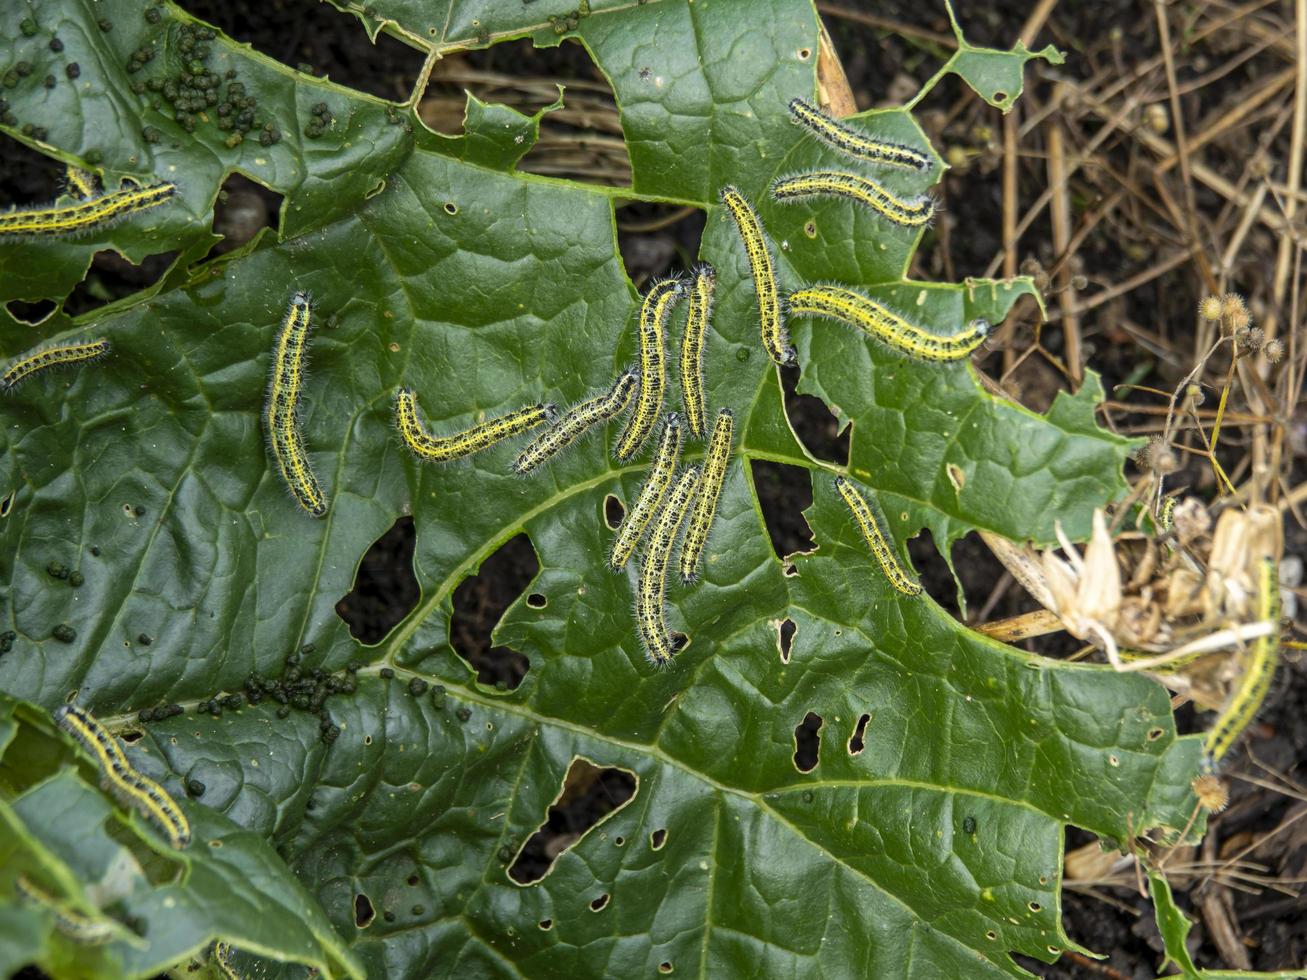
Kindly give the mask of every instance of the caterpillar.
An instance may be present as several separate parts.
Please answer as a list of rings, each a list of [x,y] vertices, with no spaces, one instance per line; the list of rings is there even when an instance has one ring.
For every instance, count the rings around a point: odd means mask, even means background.
[[[1207,734],[1204,744],[1207,758],[1213,765],[1224,756],[1255,717],[1269,691],[1279,659],[1279,637],[1281,609],[1277,562],[1268,558],[1262,560],[1259,571],[1257,616],[1260,621],[1271,623],[1274,631],[1253,641],[1248,663],[1239,684],[1218,716],[1217,722]]]
[[[1157,529],[1163,534],[1168,534],[1174,529],[1174,514],[1177,497],[1166,497],[1161,503],[1156,522]]]
[[[98,194],[100,189],[98,179],[95,174],[72,164],[68,164],[66,168],[65,182],[68,192],[73,196],[80,198],[89,198]]]
[[[87,945],[98,945],[110,941],[114,932],[114,922],[104,917],[88,916],[69,908],[33,882],[24,874],[19,873],[16,884],[20,899],[53,915],[56,929],[67,938],[77,943]]]
[[[715,421],[703,468],[701,483],[688,522],[686,532],[681,547],[679,569],[682,581],[688,583],[697,579],[700,561],[715,517],[716,509],[731,456],[734,418],[731,409],[723,408],[719,412]]]
[[[796,356],[784,324],[784,312],[781,306],[773,260],[760,220],[751,203],[734,186],[726,185],[719,194],[735,222],[748,258],[759,306],[760,326],[763,344],[772,360],[781,365],[793,365]]]
[[[224,941],[218,940],[213,944],[210,959],[217,967],[221,975],[227,980],[242,980],[242,974],[236,969],[232,960],[233,948],[230,944]]]
[[[106,787],[126,804],[131,806],[156,825],[174,848],[181,849],[190,843],[191,835],[189,822],[170,795],[156,782],[133,768],[113,735],[87,711],[74,705],[63,705],[56,711],[54,717],[57,724],[76,739],[98,761]]]
[[[0,214],[0,237],[28,235],[51,236],[79,233],[124,216],[163,204],[175,194],[176,186],[170,182],[146,187],[129,187],[91,197],[73,204],[11,210]]]
[[[417,457],[428,462],[448,461],[480,452],[506,439],[553,420],[556,413],[554,405],[540,404],[516,410],[474,426],[454,435],[446,437],[432,437],[423,426],[417,414],[416,397],[412,388],[402,387],[396,393],[394,404],[395,423],[404,443]]]
[[[649,662],[657,667],[667,667],[674,656],[673,641],[666,624],[665,596],[666,592],[666,570],[677,534],[697,489],[700,473],[698,467],[690,467],[681,476],[668,495],[654,522],[649,542],[641,565],[636,594],[635,612],[638,630]]]
[[[680,418],[676,412],[667,414],[648,474],[635,502],[618,529],[609,559],[610,567],[615,570],[623,569],[629,561],[655,512],[659,502],[665,495],[672,482],[679,461],[682,438]]]
[[[44,370],[60,366],[94,362],[107,355],[111,349],[109,342],[103,338],[89,341],[48,347],[24,354],[15,359],[0,376],[0,390],[7,392],[11,391],[27,378]]]
[[[639,319],[640,358],[639,385],[635,406],[615,449],[615,456],[622,461],[630,459],[645,442],[652,430],[661,407],[666,381],[664,358],[664,338],[667,324],[676,304],[685,293],[685,283],[678,276],[657,281],[648,291],[642,304]]]
[[[932,164],[930,157],[920,150],[895,142],[878,139],[842,124],[801,98],[790,100],[789,107],[793,120],[828,144],[850,156],[873,163],[900,167],[923,172],[928,171]]]
[[[991,330],[989,323],[982,319],[974,319],[963,332],[951,335],[936,334],[910,322],[884,306],[853,290],[832,285],[816,285],[795,291],[789,295],[789,310],[794,315],[823,317],[855,326],[884,343],[906,354],[924,360],[938,362],[964,359],[983,342]]]
[[[703,367],[703,357],[706,329],[712,314],[717,273],[711,265],[703,264],[695,268],[690,290],[689,309],[681,346],[680,371],[687,429],[695,438],[703,438],[706,430]]]
[[[866,206],[894,224],[907,227],[918,227],[929,223],[934,214],[935,200],[929,195],[921,195],[908,199],[902,199],[879,183],[859,175],[836,171],[817,171],[779,179],[773,182],[771,192],[774,199],[783,202],[828,195],[847,198]]]
[[[296,502],[313,517],[323,517],[327,512],[328,502],[311,467],[299,426],[298,411],[303,386],[305,353],[311,321],[311,302],[307,293],[297,292],[293,297],[275,341],[272,368],[266,395],[264,420],[269,449],[283,480]]]
[[[639,372],[629,368],[619,376],[608,391],[575,406],[554,422],[519,454],[513,468],[517,474],[526,474],[548,460],[559,451],[572,443],[597,423],[609,420],[622,412],[629,402],[639,380]]]
[[[908,576],[875,515],[864,498],[852,482],[838,475],[834,482],[837,491],[851,512],[858,527],[887,579],[896,590],[907,596],[915,596],[921,593],[921,586]]]

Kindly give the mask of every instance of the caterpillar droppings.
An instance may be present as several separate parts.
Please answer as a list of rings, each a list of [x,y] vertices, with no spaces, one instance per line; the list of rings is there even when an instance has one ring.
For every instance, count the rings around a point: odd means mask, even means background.
[[[862,495],[851,482],[842,476],[836,476],[834,483],[837,491],[852,514],[855,522],[880,566],[886,578],[897,591],[908,596],[918,596],[922,590],[920,585],[908,576],[887,536],[883,531],[879,521]]]
[[[1238,685],[1221,711],[1214,726],[1207,734],[1204,744],[1207,759],[1213,764],[1219,762],[1253,720],[1269,691],[1279,660],[1281,603],[1277,562],[1267,558],[1262,561],[1259,570],[1257,615],[1259,620],[1272,624],[1272,632],[1253,641],[1247,665]]]
[[[19,873],[16,882],[17,890],[21,900],[47,912],[53,917],[56,929],[73,942],[85,945],[100,945],[112,940],[114,932],[114,923],[107,918],[87,916],[70,908],[36,884],[24,874]]]
[[[679,462],[682,438],[680,418],[676,412],[667,414],[646,479],[633,505],[619,527],[610,554],[609,563],[612,570],[620,570],[626,566],[650,522],[659,503],[667,493]]]
[[[963,332],[951,335],[936,334],[911,322],[879,303],[853,290],[838,286],[816,285],[795,291],[789,297],[790,311],[792,315],[823,317],[854,326],[884,343],[910,356],[929,361],[940,362],[964,359],[984,341],[991,331],[989,323],[982,319],[974,319]]]
[[[495,445],[502,441],[527,431],[553,419],[555,412],[554,405],[540,404],[515,410],[447,437],[436,437],[429,434],[418,416],[415,393],[412,388],[402,387],[396,393],[394,404],[395,423],[404,443],[413,454],[426,462],[443,462],[478,453]]]
[[[801,98],[795,98],[788,104],[793,120],[825,142],[845,154],[871,163],[894,166],[924,172],[930,170],[932,163],[930,157],[922,151],[897,142],[881,140],[842,124]]]
[[[640,343],[639,384],[635,405],[615,448],[615,456],[622,461],[630,459],[640,448],[651,433],[661,408],[666,381],[664,342],[667,324],[676,305],[685,292],[685,282],[677,276],[655,282],[644,297],[639,316],[639,339]]]
[[[777,179],[772,185],[771,192],[775,200],[784,202],[823,196],[836,196],[852,200],[869,208],[890,222],[905,227],[919,227],[929,223],[934,215],[936,201],[929,195],[920,195],[907,199],[900,198],[881,184],[859,175],[836,171],[818,171]]]
[[[685,416],[690,435],[702,439],[706,431],[703,360],[706,329],[711,318],[716,284],[716,271],[711,265],[703,264],[695,268],[690,290],[689,309],[681,346],[680,371]]]
[[[728,185],[722,188],[720,195],[736,225],[747,255],[758,301],[762,342],[771,359],[781,365],[792,365],[797,357],[786,331],[772,255],[759,218],[752,204],[734,186]]]
[[[688,522],[681,548],[679,569],[682,581],[688,583],[697,579],[699,566],[715,517],[716,509],[731,456],[733,437],[733,414],[730,409],[722,408],[715,421],[703,468],[701,483]]]
[[[285,484],[298,504],[313,517],[322,517],[327,513],[328,501],[311,466],[299,425],[299,408],[304,379],[305,354],[312,315],[310,298],[306,292],[296,292],[293,297],[275,341],[272,368],[266,396],[264,419],[269,449]]]
[[[514,463],[514,471],[519,475],[528,473],[551,458],[558,452],[578,439],[594,425],[614,418],[626,408],[638,383],[639,372],[629,368],[620,375],[608,391],[575,406],[556,420],[521,452]]]
[[[133,807],[160,830],[174,848],[181,849],[190,844],[191,834],[188,820],[172,798],[160,785],[131,766],[114,736],[86,710],[74,705],[63,705],[55,712],[54,717],[57,724],[76,739],[98,762],[106,788],[125,804]]]
[[[148,187],[129,187],[91,197],[73,204],[17,209],[0,213],[0,238],[8,236],[54,236],[79,233],[133,213],[149,209],[164,203],[174,195],[177,187],[169,182]]]
[[[108,341],[103,339],[47,347],[23,354],[10,363],[0,378],[0,390],[10,392],[26,379],[44,370],[56,367],[94,362],[107,355],[111,349]]]
[[[650,663],[657,667],[667,667],[671,662],[675,652],[673,641],[666,623],[666,571],[678,531],[694,498],[700,475],[699,467],[689,467],[672,488],[655,519],[649,541],[641,564],[636,593],[635,614],[638,631]]]

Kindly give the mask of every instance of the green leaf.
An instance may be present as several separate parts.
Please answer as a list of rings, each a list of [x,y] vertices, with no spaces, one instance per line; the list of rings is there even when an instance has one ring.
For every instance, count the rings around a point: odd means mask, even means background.
[[[151,883],[146,895],[189,888],[169,932],[181,959],[218,934],[234,941],[250,970],[272,960],[352,970],[336,935],[368,975],[650,975],[662,968],[713,975],[1022,976],[1011,951],[1050,961],[1071,947],[1059,918],[1063,829],[1072,823],[1118,841],[1147,830],[1174,840],[1187,822],[1201,740],[1176,735],[1166,690],[1144,677],[1037,658],[970,633],[930,601],[891,591],[830,486],[836,472],[856,479],[885,514],[894,549],[925,527],[944,550],[973,528],[1048,543],[1055,523],[1083,535],[1094,508],[1122,495],[1127,442],[1095,427],[1096,377],[1041,417],[985,393],[969,364],[923,365],[832,323],[793,322],[803,390],[822,398],[853,432],[848,466],[813,459],[790,430],[776,370],[760,346],[753,286],[735,228],[715,202],[727,182],[753,199],[772,238],[784,289],[827,278],[854,285],[947,332],[978,316],[1001,322],[1029,280],[926,284],[905,278],[922,231],[889,226],[844,201],[777,205],[766,192],[777,175],[847,162],[789,121],[788,99],[815,93],[816,14],[804,0],[506,4],[376,1],[363,18],[437,54],[513,36],[580,39],[614,85],[633,167],[633,189],[616,190],[516,173],[540,120],[470,99],[462,137],[429,133],[412,112],[291,71],[219,36],[209,46],[226,98],[230,66],[283,137],[271,147],[228,146],[212,115],[188,133],[131,84],[176,73],[187,14],[166,5],[156,25],[125,0],[98,4],[115,29],[104,35],[85,4],[59,0],[35,39],[6,23],[4,58],[42,49],[54,24],[84,65],[68,122],[52,115],[48,143],[66,159],[98,149],[111,176],[177,180],[178,201],[77,241],[0,245],[0,271],[35,266],[23,296],[61,298],[99,242],[135,255],[177,248],[182,256],[157,288],[83,317],[0,330],[6,356],[45,338],[109,337],[114,355],[91,368],[30,379],[2,404],[0,491],[14,490],[13,510],[0,523],[0,573],[13,649],[0,656],[0,690],[49,710],[75,699],[134,742],[133,760],[181,798],[181,779],[201,782],[185,885]],[[391,429],[391,392],[412,385],[428,425],[443,434],[530,402],[573,403],[601,389],[635,357],[635,292],[616,247],[617,196],[690,202],[709,208],[699,256],[719,270],[717,306],[704,357],[709,409],[733,408],[739,435],[699,585],[669,587],[670,623],[691,637],[670,672],[647,666],[630,616],[634,572],[609,573],[605,496],[632,503],[646,464],[611,461],[615,422],[525,480],[510,475],[516,444],[443,466],[419,465]],[[312,464],[332,503],[320,522],[295,509],[266,454],[260,416],[274,335],[295,290],[316,299],[301,423]],[[501,544],[525,531],[541,570],[494,631],[531,666],[515,691],[482,684],[451,644],[452,594]],[[416,525],[417,607],[379,644],[359,644],[334,611],[369,546],[405,513]],[[581,759],[631,773],[635,796],[562,853],[542,881],[522,886],[506,873]],[[236,168],[286,195],[281,228],[220,259],[202,263],[216,188]],[[780,559],[769,544],[750,465],[756,459],[802,466],[812,479],[815,552]],[[928,149],[916,120],[901,110],[865,113],[848,124]],[[46,764],[48,782],[91,816],[113,810],[81,775]],[[810,711],[823,719],[818,766],[797,770],[794,731]],[[6,95],[21,121],[43,109],[44,90],[27,81]],[[933,175],[884,174],[896,194],[926,192]],[[160,53],[145,71],[127,73],[129,55],[153,39]],[[41,744],[15,735],[7,753],[37,767]],[[50,843],[73,888],[95,877]],[[185,716],[142,723],[139,711],[180,703]],[[134,950],[120,972],[143,976],[158,966]],[[97,848],[125,848],[121,813]],[[267,916],[249,897],[267,887],[282,898]],[[318,904],[315,914],[288,883],[286,867]]]

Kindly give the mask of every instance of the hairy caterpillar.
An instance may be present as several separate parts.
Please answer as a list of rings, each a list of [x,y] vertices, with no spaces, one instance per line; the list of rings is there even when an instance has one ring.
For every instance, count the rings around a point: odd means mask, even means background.
[[[1164,534],[1170,533],[1174,527],[1174,514],[1177,497],[1166,497],[1161,503],[1156,522],[1157,529]]]
[[[448,461],[480,452],[504,440],[552,420],[555,414],[554,405],[542,404],[516,410],[474,426],[448,437],[434,437],[427,432],[418,417],[415,394],[412,388],[402,387],[396,393],[394,404],[395,423],[405,445],[420,459],[430,462]]]
[[[242,974],[236,969],[232,960],[233,948],[229,943],[219,940],[214,943],[211,954],[211,960],[217,967],[222,976],[228,980],[242,980]]]
[[[680,575],[683,582],[692,582],[697,578],[699,565],[715,516],[716,509],[731,456],[733,436],[733,414],[730,409],[722,408],[717,415],[704,464],[701,482],[694,506],[690,514],[680,553]]]
[[[126,215],[152,208],[165,202],[175,194],[176,186],[170,182],[146,187],[129,187],[92,197],[73,204],[11,210],[0,214],[0,237],[25,235],[50,236],[76,233],[90,229]]]
[[[896,590],[905,595],[914,596],[921,594],[921,586],[912,580],[905,571],[878,520],[861,494],[851,482],[842,476],[836,476],[834,483],[837,491],[851,512],[858,527],[887,579]]]
[[[894,224],[907,227],[917,227],[927,224],[934,216],[935,200],[929,195],[921,195],[908,199],[902,199],[877,182],[855,174],[836,171],[818,171],[778,179],[773,182],[771,190],[773,198],[778,201],[799,200],[819,196],[835,196],[847,198],[866,206]]]
[[[678,277],[672,277],[655,282],[644,298],[639,318],[640,362],[639,388],[634,408],[615,448],[615,456],[622,461],[630,459],[643,444],[651,432],[661,407],[666,380],[664,349],[664,338],[667,324],[676,304],[685,293],[685,283]]]
[[[113,735],[87,711],[74,705],[63,705],[56,711],[54,717],[57,724],[76,739],[98,761],[106,787],[125,803],[131,806],[156,825],[174,848],[184,848],[190,843],[190,823],[170,795],[156,782],[133,768]]]
[[[1216,723],[1207,735],[1204,744],[1208,759],[1214,764],[1224,756],[1255,717],[1269,691],[1278,662],[1281,607],[1277,563],[1267,557],[1260,564],[1257,613],[1259,620],[1273,624],[1273,632],[1254,640],[1246,669],[1237,687],[1220,713]]]
[[[695,268],[690,290],[689,309],[681,347],[680,368],[683,399],[687,426],[693,437],[702,438],[706,430],[703,367],[703,355],[706,329],[712,314],[717,273],[711,265],[703,264]]]
[[[39,372],[54,367],[93,362],[107,355],[111,349],[108,341],[103,339],[48,347],[19,356],[11,363],[0,377],[0,390],[11,391],[27,378]]]
[[[53,916],[56,929],[63,935],[74,942],[86,945],[96,945],[106,943],[113,937],[114,923],[107,918],[87,916],[69,908],[33,882],[25,875],[20,873],[16,882],[18,893],[23,901],[45,910]]]
[[[677,534],[695,494],[699,480],[699,467],[689,467],[681,476],[668,495],[654,522],[649,542],[641,565],[636,594],[635,612],[638,630],[649,662],[658,667],[670,665],[674,652],[672,638],[666,624],[666,570]]]
[[[97,177],[91,172],[71,164],[67,164],[65,182],[68,192],[73,196],[80,198],[89,198],[98,194],[100,189]]]
[[[266,397],[264,419],[269,448],[284,482],[299,505],[315,518],[325,516],[328,503],[310,463],[299,426],[298,413],[304,378],[305,351],[311,320],[311,302],[307,293],[297,292],[293,297],[276,339],[273,351],[273,362]]]
[[[610,567],[617,571],[624,568],[634,552],[658,505],[670,486],[679,462],[682,438],[680,419],[677,413],[671,412],[667,416],[653,456],[646,481],[641,488],[635,503],[625,517],[617,531],[610,555]]]
[[[781,365],[793,364],[796,356],[784,324],[784,312],[781,306],[773,260],[760,220],[751,203],[734,186],[726,185],[720,192],[721,198],[735,222],[748,258],[758,301],[762,342],[772,360]]]
[[[963,332],[952,335],[936,334],[910,322],[886,307],[853,290],[837,286],[817,285],[795,291],[789,297],[790,312],[795,315],[824,317],[855,326],[884,343],[904,353],[924,360],[940,362],[963,359],[978,347],[990,333],[990,325],[983,319],[974,319]]]
[[[620,375],[608,391],[575,406],[556,420],[521,452],[514,464],[514,472],[525,475],[540,465],[581,436],[595,424],[609,420],[616,416],[626,407],[639,380],[639,372],[629,368]]]
[[[830,145],[850,156],[873,163],[900,167],[923,172],[931,168],[931,158],[921,151],[903,144],[879,139],[853,129],[839,122],[801,98],[795,98],[788,104],[793,120]]]

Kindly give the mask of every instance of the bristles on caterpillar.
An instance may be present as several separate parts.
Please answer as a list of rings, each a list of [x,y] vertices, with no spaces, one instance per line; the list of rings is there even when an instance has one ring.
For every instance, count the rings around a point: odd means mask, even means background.
[[[114,932],[114,923],[106,917],[90,917],[72,909],[36,884],[23,873],[17,876],[16,885],[20,899],[29,905],[42,909],[53,917],[56,929],[67,938],[76,943],[84,945],[100,945],[112,940]]]
[[[789,104],[792,119],[825,142],[845,154],[871,163],[894,166],[922,172],[928,171],[932,165],[931,157],[919,150],[900,143],[879,139],[842,124],[801,98],[794,98]]]
[[[703,469],[701,482],[688,522],[680,553],[680,575],[683,582],[692,582],[697,578],[700,563],[715,517],[718,502],[731,456],[733,437],[733,414],[730,409],[722,408],[715,421]]]
[[[908,596],[918,596],[921,592],[921,586],[908,576],[887,536],[882,529],[879,520],[856,487],[842,476],[836,476],[834,483],[837,491],[852,514],[856,524],[890,584],[899,592]]]
[[[69,194],[78,198],[89,198],[97,195],[100,191],[99,181],[95,174],[89,171],[68,163],[66,170],[65,184]]]
[[[108,354],[111,349],[109,342],[103,338],[90,341],[51,346],[26,353],[13,360],[0,377],[0,389],[8,393],[29,377],[50,368],[95,362]]]
[[[1257,615],[1259,620],[1272,624],[1272,632],[1253,641],[1247,664],[1236,688],[1221,711],[1213,728],[1208,732],[1204,742],[1205,754],[1213,765],[1221,760],[1255,718],[1269,691],[1279,660],[1281,603],[1277,562],[1267,558],[1262,561],[1259,570]]]
[[[519,475],[529,473],[586,433],[592,426],[616,417],[626,408],[638,383],[639,371],[628,369],[620,375],[608,391],[575,406],[556,420],[521,452],[514,464],[514,471]]]
[[[105,224],[116,219],[163,204],[174,195],[177,187],[169,182],[148,187],[129,187],[92,197],[72,204],[18,209],[0,213],[0,238],[11,236],[57,236],[79,233]]]
[[[642,560],[637,585],[635,612],[637,627],[649,661],[656,667],[666,667],[671,663],[675,650],[666,622],[666,571],[677,535],[698,488],[700,472],[698,467],[690,467],[678,479],[655,518],[649,542]]]
[[[984,319],[974,319],[963,332],[951,335],[937,334],[909,321],[883,305],[856,291],[839,286],[815,285],[792,292],[787,299],[791,315],[823,317],[856,327],[880,341],[906,354],[927,361],[940,362],[964,359],[982,343],[992,330]]]
[[[394,404],[395,423],[403,442],[414,455],[426,462],[441,462],[460,458],[483,451],[505,440],[552,420],[555,413],[554,405],[540,404],[515,410],[447,437],[436,437],[429,434],[418,416],[415,393],[412,388],[403,387],[396,392]]]
[[[299,407],[303,388],[307,341],[311,323],[311,301],[305,292],[297,292],[292,299],[275,341],[272,366],[265,404],[264,420],[269,449],[285,484],[298,504],[313,517],[322,517],[327,513],[328,501],[311,466],[299,424]]]
[[[661,408],[666,381],[664,342],[667,325],[676,304],[685,293],[685,284],[678,276],[655,282],[645,296],[639,316],[640,366],[639,386],[634,408],[613,452],[619,461],[629,460],[640,448],[651,433]]]
[[[185,848],[190,842],[191,834],[188,820],[172,798],[160,785],[131,766],[114,736],[87,711],[75,705],[64,705],[56,711],[54,717],[57,724],[76,739],[97,760],[105,787],[126,805],[133,807],[160,830],[174,848]]]
[[[627,513],[616,533],[609,560],[612,570],[620,570],[626,566],[651,520],[657,507],[668,491],[679,463],[682,439],[682,430],[678,413],[672,412],[667,414],[646,479],[634,504]]]
[[[681,347],[680,366],[681,386],[687,426],[691,435],[703,439],[706,431],[703,359],[706,330],[712,314],[716,282],[716,271],[711,265],[703,264],[695,269],[690,287],[689,308]]]
[[[890,222],[905,227],[918,227],[928,224],[934,215],[935,201],[930,195],[921,195],[908,199],[901,198],[880,184],[860,175],[836,171],[819,171],[778,179],[772,185],[772,195],[775,200],[783,202],[825,196],[836,196],[852,200],[869,208]]]
[[[736,225],[748,258],[759,307],[760,327],[763,345],[774,362],[783,365],[794,364],[797,354],[790,344],[784,321],[784,311],[781,305],[773,259],[761,222],[752,204],[734,186],[726,185],[720,192],[721,199]]]
[[[236,968],[233,961],[233,948],[229,943],[219,940],[212,945],[211,960],[225,980],[243,980],[243,976]]]

